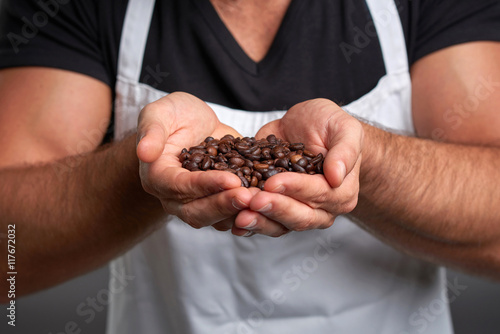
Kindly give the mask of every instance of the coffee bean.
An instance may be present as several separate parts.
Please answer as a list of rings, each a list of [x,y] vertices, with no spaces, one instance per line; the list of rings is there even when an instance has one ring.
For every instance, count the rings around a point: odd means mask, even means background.
[[[292,156],[291,155],[290,160],[292,164],[297,164],[297,163],[301,158],[302,160],[302,155],[301,155],[296,154]]]
[[[245,160],[241,158],[237,157],[234,157],[229,160],[230,163],[238,166],[239,167],[243,166],[245,164]]]
[[[217,156],[218,152],[217,148],[213,146],[208,146],[206,150],[207,150],[207,154],[210,154],[208,155],[215,157],[213,156]]]
[[[311,158],[314,158],[316,155],[312,152],[308,150],[305,150],[305,148],[303,152],[304,156]]]
[[[258,170],[262,170],[270,168],[269,167],[269,165],[268,164],[260,163],[258,164],[254,164],[254,169]]]
[[[280,158],[275,161],[275,166],[277,167],[288,168],[289,166],[289,160],[285,158]]]
[[[219,170],[225,170],[229,168],[228,164],[224,162],[218,162],[214,164],[214,169]]]
[[[203,160],[200,165],[200,168],[203,170],[207,170],[211,169],[214,164],[214,162],[209,156],[205,156]]]
[[[199,163],[204,159],[204,155],[200,153],[195,153],[191,155],[190,160],[198,164]]]
[[[179,159],[181,163],[190,158],[191,155],[186,151],[187,152],[181,153],[181,156],[180,154]]]
[[[289,148],[293,151],[297,151],[305,149],[304,148],[304,144],[300,143],[292,143],[294,144],[290,144]]]
[[[304,173],[306,172],[304,168],[297,164],[293,163],[292,164],[291,166],[293,170],[300,173]]]
[[[298,165],[304,168],[305,167],[307,166],[308,162],[305,158],[303,158],[299,159],[296,163]]]
[[[257,187],[259,180],[256,178],[258,177],[252,176],[250,184],[251,187]]]

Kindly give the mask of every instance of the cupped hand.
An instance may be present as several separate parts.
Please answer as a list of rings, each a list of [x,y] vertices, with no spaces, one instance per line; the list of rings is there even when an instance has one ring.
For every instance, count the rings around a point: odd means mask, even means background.
[[[323,167],[324,175],[310,175],[294,173],[282,173],[274,175],[265,182],[265,191],[257,192],[251,200],[248,210],[243,210],[237,217],[231,232],[236,235],[243,235],[251,232],[272,236],[280,236],[290,231],[300,231],[312,229],[322,229],[330,227],[338,215],[349,213],[356,207],[359,189],[359,174],[363,137],[363,130],[359,121],[352,117],[331,101],[324,99],[314,99],[296,105],[289,110],[282,119],[271,122],[260,129],[255,138],[260,138],[273,134],[290,142],[303,142],[307,148],[315,153],[322,153],[325,157]]]
[[[231,228],[235,218],[240,211],[247,208],[253,196],[252,190],[241,187],[241,181],[236,175],[226,172],[219,171],[199,172],[191,172],[183,168],[178,158],[182,149],[197,145],[209,136],[219,138],[227,134],[240,136],[234,129],[221,123],[211,108],[203,101],[189,94],[178,92],[172,93],[157,101],[146,106],[140,113],[137,134],[137,154],[140,161],[140,175],[143,187],[147,192],[157,197],[161,202],[166,213],[175,215],[193,227],[198,228],[211,225],[220,230],[226,230]]]

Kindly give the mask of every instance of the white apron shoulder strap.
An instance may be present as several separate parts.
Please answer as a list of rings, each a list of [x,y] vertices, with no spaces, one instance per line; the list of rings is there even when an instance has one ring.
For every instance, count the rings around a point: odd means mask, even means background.
[[[391,74],[409,70],[405,37],[399,14],[394,0],[366,0],[368,6],[376,28],[381,47],[387,74]]]
[[[138,82],[142,67],[142,64],[151,22],[151,20],[155,4],[155,0],[129,0],[126,13],[121,37],[119,54],[118,59],[118,77],[127,81]]]

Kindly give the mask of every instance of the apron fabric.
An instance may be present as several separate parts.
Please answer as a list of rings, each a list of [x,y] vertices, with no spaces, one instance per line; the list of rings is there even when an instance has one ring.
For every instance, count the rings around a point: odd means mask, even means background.
[[[449,314],[444,270],[396,251],[362,230],[347,218],[341,215],[330,229],[291,233],[278,239],[258,235],[248,238],[241,238],[209,228],[195,230],[175,217],[169,217],[164,226],[128,252],[111,263],[110,290],[126,277],[126,286],[110,296],[107,333],[111,334],[202,333],[220,334],[280,333],[295,334],[308,332],[317,334],[336,333],[427,333],[446,334],[453,333]],[[366,0],[378,33],[387,73],[372,91],[343,108],[352,114],[389,129],[410,134],[414,133],[410,107],[411,87],[405,41],[399,16],[393,0]],[[120,140],[136,129],[138,115],[143,106],[168,94],[138,82],[155,0],[129,0],[120,47],[115,106],[115,139]],[[253,112],[232,109],[209,103],[221,121],[233,127],[244,136],[253,136],[261,126],[284,115],[285,111]]]

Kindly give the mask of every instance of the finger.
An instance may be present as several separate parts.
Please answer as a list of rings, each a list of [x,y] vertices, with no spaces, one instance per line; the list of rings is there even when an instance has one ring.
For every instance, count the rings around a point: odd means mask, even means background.
[[[266,217],[256,212],[249,210],[242,210],[238,215],[232,228],[232,233],[237,236],[249,237],[255,234],[259,234],[266,235],[272,237],[279,237],[291,231],[281,224]]]
[[[330,227],[333,223],[334,218],[332,214],[322,209],[314,209],[305,204],[290,197],[279,194],[265,192],[261,192],[254,197],[250,204],[250,210],[257,212],[271,220],[278,222],[288,229],[295,231],[301,231],[313,229],[322,229]],[[258,226],[259,229],[264,226]]]
[[[178,203],[166,204],[167,209],[170,209],[176,215],[188,224],[196,228],[212,225],[216,223],[223,222],[227,223],[227,219],[237,215],[242,210],[247,209],[252,197],[251,193],[246,188],[241,187],[239,188],[225,191],[220,193],[179,205]]]
[[[155,180],[154,184],[160,198],[176,200],[182,202],[186,202],[218,193],[222,191],[241,187],[241,180],[234,174],[222,171],[204,171],[190,172],[180,167],[175,168],[166,168],[162,170],[152,171],[151,174],[155,175]]]
[[[314,209],[321,209],[329,212],[335,215],[345,214],[352,211],[357,203],[359,188],[359,161],[353,170],[345,179],[341,187],[336,188],[332,188],[324,176],[319,174],[313,175],[309,175],[293,173],[284,173],[278,174],[270,178],[266,181],[265,188],[266,192],[278,193],[295,199],[305,204]]]
[[[161,155],[167,139],[166,134],[162,126],[155,123],[150,123],[152,124],[143,125],[140,132],[138,132],[137,155],[140,160],[146,163],[151,163],[157,160]]]
[[[212,227],[219,231],[226,231],[231,230],[234,224],[235,218],[236,220],[236,215],[231,217],[230,217],[212,225]]]
[[[344,113],[340,115],[330,118],[327,124],[328,129],[327,144],[328,151],[323,164],[323,169],[325,176],[332,187],[339,187],[342,183],[347,175],[351,172],[360,158],[363,141],[363,130],[359,121]]]

